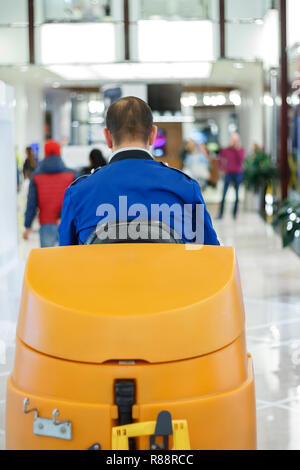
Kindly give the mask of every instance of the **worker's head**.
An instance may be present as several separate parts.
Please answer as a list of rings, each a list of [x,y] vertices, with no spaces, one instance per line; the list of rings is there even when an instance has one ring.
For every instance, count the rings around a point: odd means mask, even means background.
[[[147,103],[136,97],[126,97],[120,99],[112,104],[107,111],[106,120],[106,127],[104,131],[105,136],[108,147],[114,151],[120,148],[129,147],[137,147],[148,148],[154,144],[157,133],[157,127],[153,125],[153,117],[151,109]]]
[[[241,142],[240,135],[237,133],[235,133],[230,136],[230,143],[231,147],[236,148],[240,148],[241,146]]]

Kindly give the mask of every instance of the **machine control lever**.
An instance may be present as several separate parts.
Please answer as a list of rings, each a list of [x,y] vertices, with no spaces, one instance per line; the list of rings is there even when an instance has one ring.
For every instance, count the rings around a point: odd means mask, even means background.
[[[150,450],[169,450],[169,436],[173,435],[173,431],[172,420],[171,414],[167,411],[162,411],[158,414],[154,434],[150,436]],[[156,437],[163,437],[163,446],[162,446],[156,442]]]

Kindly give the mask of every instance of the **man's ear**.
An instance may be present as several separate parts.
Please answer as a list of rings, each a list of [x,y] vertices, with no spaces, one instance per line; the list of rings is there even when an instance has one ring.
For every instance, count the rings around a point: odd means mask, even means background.
[[[112,139],[110,131],[106,128],[105,127],[104,132],[105,139],[109,148],[112,149],[113,145]]]
[[[152,129],[149,139],[149,143],[150,147],[153,146],[154,143],[156,139],[158,130],[157,126],[154,125],[153,124]]]

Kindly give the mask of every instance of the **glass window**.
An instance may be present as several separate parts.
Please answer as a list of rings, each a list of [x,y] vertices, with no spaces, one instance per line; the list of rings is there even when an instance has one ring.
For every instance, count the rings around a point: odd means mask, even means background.
[[[0,0],[0,13],[1,11],[0,20],[0,25],[8,25],[20,23],[27,25],[28,19],[28,4],[27,0],[15,0],[11,1],[5,0]]]
[[[22,64],[28,62],[28,11],[27,0],[14,0],[13,2],[9,2],[6,0],[0,0],[0,64]]]
[[[279,56],[279,19],[277,10],[268,10],[266,14],[261,18],[250,19],[239,22],[227,22],[226,29],[226,44],[227,56],[231,58],[249,60],[259,59],[264,61],[265,67],[278,66]]]
[[[130,26],[130,55],[132,60],[137,61],[155,62],[172,61],[178,62],[183,61],[209,61],[214,59],[218,54],[217,50],[218,46],[219,28],[218,24],[219,18],[219,0],[130,0],[129,4]]]
[[[264,17],[267,12],[272,6],[272,0],[253,0],[249,1],[233,0],[226,0],[225,4],[226,6],[226,13],[225,13],[227,21],[246,19],[259,19]]]
[[[182,0],[141,0],[141,19],[153,19],[158,17],[168,19],[211,19],[211,5],[213,3],[209,0],[188,0],[190,1]]]
[[[83,22],[106,21],[120,21],[123,17],[123,1],[117,0],[43,0],[42,11],[43,22]]]
[[[36,0],[35,19],[36,25],[35,30],[37,62],[43,64],[71,64],[104,63],[124,60],[124,28],[123,21],[124,7],[123,0]]]

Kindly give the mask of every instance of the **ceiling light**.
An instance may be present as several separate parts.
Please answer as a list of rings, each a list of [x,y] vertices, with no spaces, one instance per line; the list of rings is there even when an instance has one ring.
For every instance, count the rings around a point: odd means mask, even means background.
[[[103,112],[105,108],[104,103],[101,101],[91,100],[89,103],[89,112],[92,114],[99,114],[103,113]]]
[[[274,105],[274,101],[272,97],[269,95],[264,95],[264,104],[267,106],[272,107]]]
[[[234,63],[233,66],[234,68],[239,69],[243,69],[244,68],[244,64],[240,63]]]
[[[212,104],[211,101],[211,97],[208,95],[204,95],[203,100],[204,105],[206,106],[210,106]]]
[[[189,94],[181,97],[181,104],[185,107],[192,107],[197,105],[198,99],[197,101],[197,96],[194,94]]]
[[[217,104],[220,106],[222,106],[226,104],[226,97],[223,95],[218,95],[217,98]]]
[[[218,96],[213,95],[211,98],[211,105],[215,107],[216,106],[218,106]]]
[[[291,104],[294,106],[298,106],[300,103],[300,99],[298,95],[298,91],[296,92],[294,92],[291,97]]]
[[[240,106],[242,102],[240,93],[237,91],[231,91],[229,94],[229,99],[231,103],[235,106]]]

